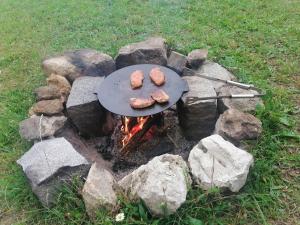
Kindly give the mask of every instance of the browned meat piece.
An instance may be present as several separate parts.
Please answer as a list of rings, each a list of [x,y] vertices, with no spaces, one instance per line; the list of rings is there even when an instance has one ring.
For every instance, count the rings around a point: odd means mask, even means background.
[[[131,87],[134,89],[141,87],[143,83],[144,76],[142,71],[140,70],[136,70],[138,71],[135,71],[131,74],[130,79]]]
[[[165,103],[169,101],[169,97],[163,90],[159,89],[160,90],[157,90],[151,94],[151,96],[156,102],[161,103]]]
[[[153,82],[158,86],[160,86],[165,83],[165,76],[163,72],[161,71],[159,67],[157,67],[153,68],[150,72],[150,77],[152,81]]]
[[[130,106],[135,109],[140,109],[148,107],[154,104],[156,102],[151,98],[130,98]]]

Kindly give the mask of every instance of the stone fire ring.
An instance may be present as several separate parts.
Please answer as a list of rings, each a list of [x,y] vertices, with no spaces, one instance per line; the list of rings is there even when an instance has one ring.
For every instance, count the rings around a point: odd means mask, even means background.
[[[255,110],[256,105],[263,104],[260,99],[240,100],[229,99],[223,100],[199,100],[199,98],[221,94],[235,94],[253,92],[209,81],[197,76],[199,74],[227,80],[237,80],[230,72],[220,65],[206,59],[209,51],[201,49],[194,50],[187,56],[168,49],[166,42],[163,38],[150,38],[144,41],[122,47],[115,59],[106,54],[90,49],[71,51],[43,60],[42,67],[47,77],[47,85],[35,90],[37,101],[29,111],[30,118],[26,119],[20,123],[20,134],[22,138],[35,143],[17,162],[22,168],[35,194],[46,208],[55,204],[59,188],[62,184],[67,185],[76,177],[86,178],[82,193],[87,212],[91,219],[95,218],[97,211],[102,208],[116,213],[123,210],[118,208],[118,196],[123,195],[133,201],[142,200],[153,216],[164,216],[174,213],[185,201],[192,184],[205,190],[216,187],[238,193],[246,182],[249,170],[254,161],[253,156],[238,146],[242,140],[257,139],[262,131],[261,122],[249,113]],[[180,98],[183,89],[173,91],[173,85],[168,90],[174,98],[170,104],[177,102],[176,111],[167,111],[166,117],[170,115],[172,128],[167,132],[177,132],[175,136],[169,137],[175,152],[152,156],[148,161],[136,168],[116,174],[109,165],[109,159],[105,161],[103,153],[109,153],[109,144],[112,132],[117,129],[114,116],[104,108],[110,108],[101,99],[102,106],[94,93],[100,91],[99,97],[106,95],[106,101],[115,101],[115,90],[105,85],[98,91],[99,83],[105,84],[104,76],[108,76],[107,81],[118,75],[122,78],[129,75],[120,72],[139,68],[141,64],[159,65],[166,74],[175,74],[174,80],[180,79],[178,73],[188,84],[190,90]],[[181,149],[180,154],[175,151],[175,147],[178,136],[186,143],[195,143],[190,147]],[[152,65],[144,66],[148,70]],[[101,148],[101,156],[97,151]],[[187,66],[193,70],[186,70]]]

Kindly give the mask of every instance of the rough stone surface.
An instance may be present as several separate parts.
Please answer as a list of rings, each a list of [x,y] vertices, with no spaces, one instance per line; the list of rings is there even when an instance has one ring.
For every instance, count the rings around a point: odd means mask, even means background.
[[[33,115],[33,116],[20,122],[20,126],[19,131],[21,137],[29,141],[38,140],[40,140],[40,135],[42,138],[46,138],[54,136],[56,132],[57,132],[62,128],[63,128],[67,120],[68,119],[64,116],[56,116],[50,117],[44,116],[42,117]]]
[[[215,133],[220,135],[226,139],[233,142],[233,143],[238,144],[242,140],[255,139],[259,137],[262,131],[262,125],[261,121],[257,119],[257,118],[250,114],[241,112],[241,111],[234,109],[230,109],[226,111],[219,117],[219,118],[216,124],[215,129]]]
[[[188,160],[192,175],[195,182],[201,186],[205,190],[209,189],[213,187],[226,188],[230,189],[233,192],[238,192],[244,185],[246,181],[249,170],[249,168],[253,163],[253,156],[247,152],[234,146],[233,144],[229,142],[224,140],[221,136],[217,135],[213,135],[208,137],[201,140],[198,145],[195,146],[190,153]]]
[[[188,189],[191,183],[188,171],[188,168],[181,156],[166,154],[154,158],[145,165],[140,167],[122,179],[119,183],[120,187],[124,190],[126,195],[133,200],[142,199],[145,204],[153,215],[158,216],[168,215],[173,213],[185,202]]]
[[[120,49],[118,54],[116,57],[116,65],[118,69],[121,68],[132,65],[139,64],[151,64],[166,65],[167,63],[167,49],[164,38],[150,38],[145,41],[140,42],[131,44],[123,47]]]
[[[186,56],[174,51],[172,51],[168,59],[167,66],[172,69],[179,74],[182,74],[182,72],[185,67],[187,62],[187,58]]]
[[[71,83],[77,78],[81,76],[107,76],[115,70],[115,64],[113,59],[109,55],[90,49],[81,49],[76,51],[67,52],[61,56],[57,56],[46,59],[43,61],[42,66],[45,72],[45,73],[49,75],[53,73],[58,74],[67,78]]]
[[[198,100],[202,97],[216,96],[216,93],[211,83],[206,80],[200,78],[196,76],[186,76],[182,78],[187,81],[189,86],[189,92],[183,95],[182,99],[177,103],[177,107],[179,120],[183,132],[186,138],[193,140],[198,140],[209,135],[213,132],[215,126],[217,114],[217,101],[213,99],[214,100]]]
[[[82,194],[86,209],[87,213],[91,218],[95,218],[97,210],[103,208],[110,211],[114,210],[117,205],[117,198],[115,190],[117,185],[111,173],[105,169],[100,167],[100,164],[94,163],[91,168],[89,172],[88,176],[83,188]]]
[[[54,99],[52,100],[43,100],[38,102],[33,105],[29,111],[29,114],[32,115],[39,115],[44,114],[45,116],[49,116],[61,114],[64,108],[63,109],[63,104],[61,100],[59,99]]]
[[[61,96],[59,89],[53,86],[44,86],[37,88],[35,91],[36,97],[38,101],[44,100],[59,99]]]
[[[221,114],[227,110],[227,109],[234,108],[244,112],[254,112],[256,108],[257,105],[263,105],[261,98],[244,98],[234,99],[224,98],[218,100],[218,110],[220,114]],[[253,90],[248,90],[240,88],[236,86],[228,85],[224,85],[217,90],[218,95],[222,95],[241,94],[259,94],[257,91]]]
[[[82,135],[91,136],[99,136],[104,134],[104,126],[106,119],[106,110],[101,106],[95,93],[97,88],[99,87],[104,78],[105,77],[91,77],[87,76],[85,77],[81,77],[75,80],[73,84],[72,89],[67,102],[67,109],[68,115],[79,131]]]
[[[60,94],[66,98],[69,94],[71,89],[71,86],[68,80],[64,77],[59,75],[53,74],[51,74],[47,79],[48,86],[54,88],[58,89]]]
[[[195,49],[188,54],[187,59],[189,65],[193,68],[197,68],[207,59],[208,51],[207,49]]]
[[[76,176],[85,176],[90,166],[87,160],[74,150],[73,146],[64,138],[56,138],[37,143],[16,162],[22,166],[23,170],[27,177],[34,192],[44,206],[51,206],[55,201],[56,195],[58,194],[58,190],[63,184],[67,184]]]
[[[185,69],[183,71],[183,76],[197,76],[197,73],[201,75],[205,75],[210,77],[217,78],[225,80],[236,80],[236,79],[232,73],[231,73],[226,69],[217,63],[215,63],[211,61],[206,60],[198,70],[193,70],[193,71]],[[213,87],[217,90],[219,88],[224,85],[224,83],[210,80],[203,78],[201,78],[201,79],[209,81]]]

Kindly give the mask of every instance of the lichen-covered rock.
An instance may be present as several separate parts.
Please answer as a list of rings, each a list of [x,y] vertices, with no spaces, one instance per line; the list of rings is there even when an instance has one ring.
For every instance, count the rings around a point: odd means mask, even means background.
[[[71,89],[71,85],[70,84],[66,78],[62,76],[54,74],[51,74],[47,79],[47,83],[50,88],[54,88],[58,89],[58,93],[59,93],[66,98],[69,94]]]
[[[20,126],[19,131],[21,137],[29,141],[40,140],[40,138],[45,138],[52,137],[62,128],[63,128],[67,120],[68,119],[64,116],[54,116],[50,117],[44,116],[43,117],[34,115],[33,116],[20,122]]]
[[[28,179],[33,191],[45,207],[51,206],[55,201],[59,190],[63,185],[67,185],[76,177],[81,177],[86,175],[90,167],[89,162],[75,150],[71,144],[64,138],[54,138],[37,143],[16,162],[21,165],[25,174]]]
[[[208,51],[207,49],[195,49],[188,54],[187,59],[188,63],[192,68],[196,68],[196,69],[207,59]]]
[[[179,74],[182,74],[182,72],[185,67],[187,62],[187,58],[186,56],[174,51],[173,50],[170,54],[170,56],[168,58],[167,66],[172,69]]]
[[[83,188],[82,194],[86,209],[86,211],[90,218],[95,218],[96,212],[100,209],[105,209],[111,211],[117,206],[116,186],[117,186],[116,182],[111,173],[106,170],[96,163],[94,163],[91,168]]]
[[[206,97],[213,97],[217,95],[212,85],[207,81],[200,78],[196,76],[186,76],[182,79],[186,80],[189,86],[189,92],[185,93],[177,104],[178,116],[181,128],[186,138],[192,140],[196,140],[198,141],[202,138],[212,134],[215,127],[216,120],[217,114],[217,102],[215,99],[205,100],[199,100],[199,98]]]
[[[214,78],[217,78],[225,80],[236,80],[235,76],[230,72],[226,69],[217,63],[210,61],[206,60],[201,66],[199,69],[192,69],[194,70],[184,69],[183,72],[183,76],[197,76],[198,74],[203,75]],[[224,85],[224,83],[207,79],[201,77],[202,80],[207,80],[215,89],[216,90],[222,86]]]
[[[45,100],[57,99],[61,98],[61,96],[60,92],[58,88],[53,86],[44,86],[37,88],[35,91],[36,97],[38,101]]]
[[[188,189],[191,184],[187,165],[181,156],[166,154],[154,158],[145,165],[140,167],[122,179],[119,183],[120,187],[124,190],[126,195],[133,200],[142,199],[145,204],[153,215],[160,216],[168,215],[173,213],[185,202]]]
[[[33,105],[29,111],[29,115],[43,115],[41,114],[48,116],[58,115],[61,114],[64,108],[63,106],[63,102],[59,99],[54,99],[52,100],[43,100],[38,102]]]
[[[253,156],[247,152],[234,146],[234,145],[229,142],[224,140],[220,135],[213,135],[201,140],[191,151],[188,160],[193,180],[204,189],[207,190],[213,187],[226,188],[230,189],[233,192],[238,192],[244,185],[246,181],[250,166],[253,164]]]
[[[75,80],[73,84],[72,89],[70,94],[66,105],[68,114],[69,117],[77,128],[80,133],[85,136],[100,136],[108,133],[111,131],[105,131],[106,125],[107,112],[100,103],[95,93],[97,92],[96,90],[101,84],[104,78],[105,77],[96,77],[84,76],[86,77],[81,77]]]
[[[218,100],[218,110],[221,115],[224,112],[228,109],[234,108],[243,112],[254,112],[256,108],[257,104],[263,106],[263,101],[259,98],[222,98]],[[220,96],[225,95],[223,96],[234,94],[259,94],[257,91],[253,90],[248,90],[240,88],[236,86],[229,85],[225,85],[217,89],[217,94]]]
[[[52,73],[60,75],[66,77],[71,83],[77,78],[81,76],[107,76],[115,70],[115,64],[113,59],[109,55],[90,49],[81,49],[64,53],[63,55],[51,57],[43,61],[42,66],[46,74],[51,75]]]
[[[150,38],[145,41],[140,42],[131,44],[123,47],[120,49],[118,54],[115,59],[117,68],[119,69],[128,66],[138,64],[149,64],[166,65],[167,63],[167,49],[165,41],[165,39],[161,38]]]
[[[219,118],[216,123],[215,129],[215,133],[220,135],[226,139],[233,142],[238,145],[241,140],[248,140],[255,139],[259,137],[262,131],[262,125],[261,121],[254,116],[250,114],[241,112],[241,111],[234,109],[229,109],[222,114]]]

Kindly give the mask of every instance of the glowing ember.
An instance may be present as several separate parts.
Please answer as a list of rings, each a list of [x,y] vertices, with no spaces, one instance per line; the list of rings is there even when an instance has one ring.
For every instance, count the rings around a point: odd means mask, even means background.
[[[129,130],[129,124],[132,118],[128,117],[125,117],[124,120],[124,124],[121,128],[123,132],[125,135],[123,139],[122,140],[122,146],[124,147],[135,134],[141,130],[142,130],[144,125],[147,121],[149,117],[149,116],[145,117],[137,117],[137,124],[134,126]]]

